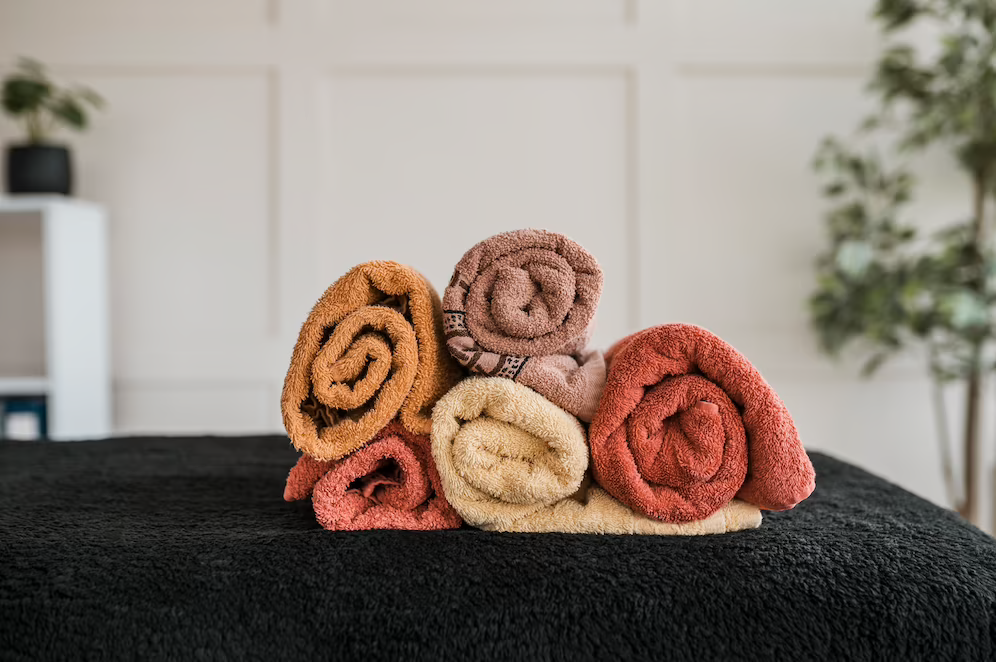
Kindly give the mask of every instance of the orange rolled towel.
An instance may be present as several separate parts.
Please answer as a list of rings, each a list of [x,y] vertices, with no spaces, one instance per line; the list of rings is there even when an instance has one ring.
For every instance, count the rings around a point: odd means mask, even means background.
[[[329,287],[313,308],[301,329],[284,383],[281,405],[285,427],[296,448],[316,459],[326,461],[340,459],[365,445],[396,416],[407,430],[415,434],[428,434],[431,429],[431,410],[436,401],[459,380],[463,372],[444,346],[441,301],[429,282],[413,268],[390,261],[375,261],[358,265]]]

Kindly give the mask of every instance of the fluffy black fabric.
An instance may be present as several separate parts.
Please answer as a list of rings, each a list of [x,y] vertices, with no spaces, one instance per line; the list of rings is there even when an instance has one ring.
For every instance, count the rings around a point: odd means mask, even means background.
[[[791,512],[767,514],[760,530],[696,538],[481,533],[477,531],[331,533],[317,527],[309,504],[282,502],[283,481],[296,456],[285,438],[233,438],[124,439],[74,444],[0,442],[0,657],[7,659],[378,659],[957,660],[994,659],[996,650],[996,542],[953,515],[851,465],[814,453],[819,485],[814,496]]]

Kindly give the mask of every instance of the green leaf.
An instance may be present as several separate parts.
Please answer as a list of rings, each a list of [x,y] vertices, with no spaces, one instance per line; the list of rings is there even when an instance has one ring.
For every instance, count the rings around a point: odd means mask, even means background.
[[[882,117],[874,115],[870,115],[863,120],[859,126],[859,132],[869,132],[879,128],[885,123]]]
[[[873,247],[867,241],[853,240],[848,240],[842,243],[836,254],[836,265],[844,274],[852,278],[859,278],[866,273],[875,256]]]
[[[957,149],[957,155],[959,160],[968,171],[973,172],[983,172],[991,168],[996,161],[996,136],[986,140],[972,140],[964,144]]]
[[[948,314],[951,326],[955,329],[961,331],[976,330],[986,325],[989,320],[989,313],[988,306],[973,292],[969,290],[959,290],[942,299],[941,306]]]
[[[846,186],[844,182],[839,180],[837,180],[826,185],[823,189],[823,195],[830,197],[836,197],[842,194],[846,191]]]
[[[917,3],[910,0],[880,0],[875,10],[874,15],[884,21],[886,30],[891,31],[904,27],[917,17],[921,10]]]
[[[45,67],[40,61],[27,57],[19,57],[17,66],[18,70],[22,72],[26,78],[42,81],[47,81],[47,73]]]
[[[11,115],[16,116],[37,111],[51,95],[51,86],[45,82],[19,77],[11,77],[4,82],[2,103],[4,108]]]
[[[89,104],[94,108],[97,109],[103,108],[106,104],[105,100],[97,93],[91,89],[83,87],[77,87],[74,92],[77,97]]]
[[[889,355],[885,352],[879,352],[872,355],[864,364],[861,369],[861,375],[864,377],[868,377],[875,373],[884,363],[888,359]]]
[[[67,126],[77,130],[81,130],[85,128],[87,123],[87,118],[84,110],[80,104],[74,99],[65,95],[57,100],[48,107],[52,115],[60,120]]]

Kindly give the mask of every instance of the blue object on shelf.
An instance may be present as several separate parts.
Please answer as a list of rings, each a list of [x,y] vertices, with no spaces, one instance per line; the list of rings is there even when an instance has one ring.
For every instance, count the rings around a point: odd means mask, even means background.
[[[39,440],[47,437],[47,409],[45,396],[25,396],[23,397],[9,397],[0,402],[0,422],[0,438],[23,440]]]

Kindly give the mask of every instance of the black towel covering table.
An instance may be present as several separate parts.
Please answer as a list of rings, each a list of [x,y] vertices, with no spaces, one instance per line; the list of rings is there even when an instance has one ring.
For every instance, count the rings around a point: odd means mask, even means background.
[[[996,660],[996,541],[952,514],[852,465],[815,452],[817,492],[793,511],[767,514],[759,530],[705,537],[616,536],[488,533],[469,529],[441,532],[326,532],[316,524],[309,504],[282,501],[283,481],[296,456],[285,437],[126,438],[78,443],[0,442],[0,659],[355,660],[587,660]]]

